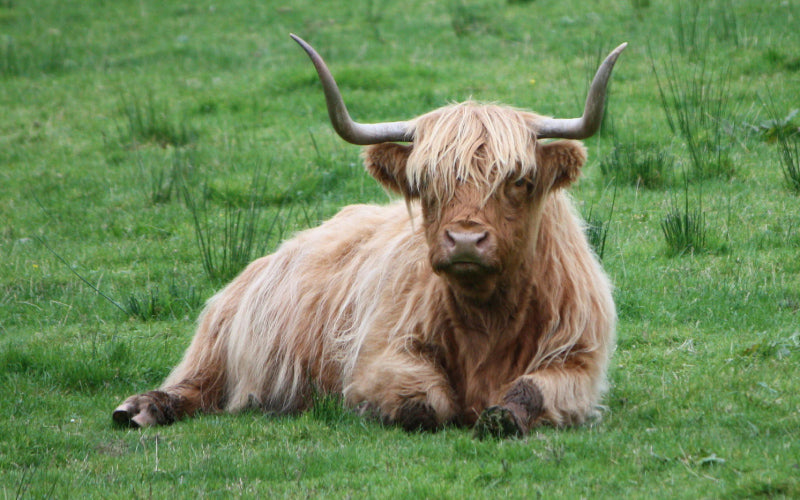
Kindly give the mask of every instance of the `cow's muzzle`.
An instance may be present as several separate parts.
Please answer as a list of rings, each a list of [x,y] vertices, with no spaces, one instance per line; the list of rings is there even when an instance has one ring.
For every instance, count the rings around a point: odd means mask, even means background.
[[[442,250],[439,258],[434,264],[436,271],[448,274],[463,275],[489,274],[496,273],[498,267],[495,262],[496,248],[496,241],[492,233],[481,226],[468,227],[447,227],[442,233],[440,244]]]

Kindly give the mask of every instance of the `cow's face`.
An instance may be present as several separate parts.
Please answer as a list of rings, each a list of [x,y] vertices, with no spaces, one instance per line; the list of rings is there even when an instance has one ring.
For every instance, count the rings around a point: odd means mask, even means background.
[[[436,141],[444,150],[432,152],[424,137],[427,127],[418,126],[414,143],[409,146],[387,143],[369,147],[364,155],[369,172],[385,186],[404,195],[408,199],[419,199],[423,214],[423,225],[428,245],[430,262],[433,269],[461,294],[478,300],[488,299],[503,279],[519,271],[527,259],[532,259],[543,202],[551,191],[566,186],[576,178],[586,157],[582,144],[573,141],[537,142],[522,119],[525,130],[520,131],[514,145],[518,150],[503,153],[492,137],[486,137],[486,131],[476,135],[460,147],[448,142],[459,138]],[[441,132],[440,127],[448,124],[437,123],[433,128]],[[501,134],[509,130],[494,130]]]

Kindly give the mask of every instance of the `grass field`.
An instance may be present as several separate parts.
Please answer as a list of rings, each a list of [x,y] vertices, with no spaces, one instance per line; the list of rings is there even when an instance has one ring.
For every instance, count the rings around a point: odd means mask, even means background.
[[[711,498],[800,497],[800,176],[799,171],[800,5],[796,1],[532,0],[261,2],[61,0],[0,0],[0,497],[330,497]],[[328,398],[302,416],[276,418],[254,413],[205,416],[164,428],[135,431],[113,428],[109,413],[126,396],[156,387],[187,347],[201,304],[249,259],[269,251],[295,231],[316,224],[351,202],[384,202],[389,198],[360,167],[359,148],[345,144],[331,131],[316,74],[289,32],[305,37],[327,59],[355,119],[367,122],[407,119],[455,100],[497,101],[561,117],[580,115],[588,83],[602,56],[624,40],[630,43],[615,69],[603,131],[586,142],[591,158],[573,192],[613,281],[620,319],[605,418],[595,426],[564,430],[542,428],[524,439],[476,441],[467,430],[451,428],[432,434],[410,434],[357,419]]]

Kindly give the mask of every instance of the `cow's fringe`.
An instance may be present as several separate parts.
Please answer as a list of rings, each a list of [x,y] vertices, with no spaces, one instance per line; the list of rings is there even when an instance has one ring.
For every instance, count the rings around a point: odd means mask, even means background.
[[[407,164],[407,177],[414,188],[431,190],[434,197],[441,200],[452,199],[459,181],[471,182],[481,187],[487,197],[511,176],[522,177],[534,173],[536,168],[535,155],[536,140],[535,125],[538,115],[508,107],[467,101],[437,109],[414,120],[414,148]]]

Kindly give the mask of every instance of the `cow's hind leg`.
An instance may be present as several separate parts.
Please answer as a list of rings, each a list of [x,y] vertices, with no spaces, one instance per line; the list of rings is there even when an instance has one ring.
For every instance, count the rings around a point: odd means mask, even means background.
[[[219,350],[214,347],[212,343],[208,343],[205,333],[201,330],[195,338],[181,363],[173,370],[160,389],[143,393],[129,397],[112,412],[114,423],[135,428],[157,425],[168,425],[199,412],[211,412],[220,410],[224,397],[224,371]]]
[[[213,412],[221,409],[225,398],[225,364],[226,344],[233,307],[230,294],[212,301],[201,316],[198,330],[182,361],[173,370],[159,389],[129,397],[112,412],[113,421],[120,425],[132,427],[143,427],[157,425],[168,425],[199,412]]]
[[[159,425],[169,425],[185,417],[191,416],[199,411],[211,411],[218,408],[219,396],[219,389],[210,388],[207,384],[202,384],[195,381],[177,384],[129,397],[113,411],[112,416],[115,423],[122,426],[135,428]]]

